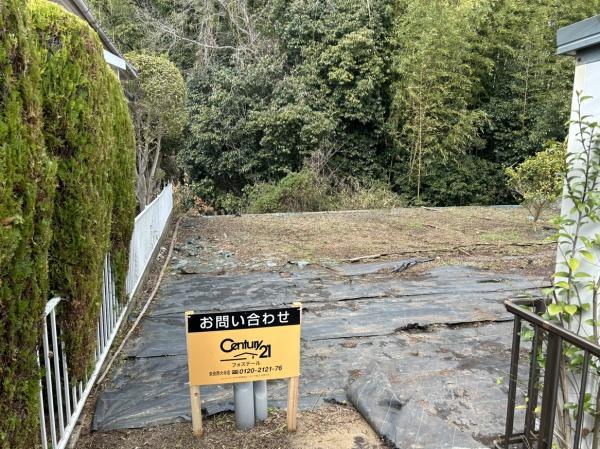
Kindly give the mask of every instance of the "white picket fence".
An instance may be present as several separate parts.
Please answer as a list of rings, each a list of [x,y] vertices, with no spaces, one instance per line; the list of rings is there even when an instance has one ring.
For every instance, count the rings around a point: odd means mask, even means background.
[[[106,255],[103,276],[103,299],[96,331],[96,347],[94,368],[90,376],[76,383],[69,381],[68,358],[61,340],[61,331],[57,325],[56,310],[62,298],[54,298],[47,303],[43,323],[42,344],[39,350],[40,365],[44,370],[45,377],[40,380],[40,427],[41,445],[43,449],[64,449],[67,444],[90,392],[94,384],[119,329],[125,317],[129,303],[137,291],[147,268],[166,228],[173,209],[173,187],[169,184],[163,190],[160,195],[137,216],[130,246],[129,266],[126,280],[127,304],[119,304],[112,273],[110,255]]]

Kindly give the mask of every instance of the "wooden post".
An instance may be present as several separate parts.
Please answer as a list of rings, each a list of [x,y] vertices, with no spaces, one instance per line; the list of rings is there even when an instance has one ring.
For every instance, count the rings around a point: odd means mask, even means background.
[[[192,422],[193,434],[196,436],[202,436],[202,420],[201,407],[200,386],[194,385],[190,385],[190,392],[192,415]]]
[[[299,382],[299,376],[289,378],[288,387],[287,419],[287,423],[288,431],[293,432],[297,432],[297,412],[298,404]]]

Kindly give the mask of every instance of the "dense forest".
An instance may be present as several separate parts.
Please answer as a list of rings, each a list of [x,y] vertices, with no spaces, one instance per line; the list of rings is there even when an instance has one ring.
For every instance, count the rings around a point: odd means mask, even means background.
[[[514,202],[513,192],[507,187],[505,170],[541,150],[548,141],[561,141],[565,138],[571,95],[574,60],[555,56],[556,29],[599,12],[600,0],[362,0],[91,0],[99,21],[123,50],[165,55],[181,70],[187,82],[189,119],[184,135],[165,143],[168,152],[162,161],[162,171],[189,184],[195,193],[209,202],[240,197],[252,185],[277,181],[308,166],[334,182],[384,183],[412,204],[458,205]]]

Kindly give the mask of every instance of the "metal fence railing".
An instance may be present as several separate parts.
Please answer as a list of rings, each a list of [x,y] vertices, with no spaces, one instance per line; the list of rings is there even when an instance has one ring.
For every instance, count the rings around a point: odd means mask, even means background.
[[[57,323],[57,309],[61,302],[61,298],[54,298],[47,303],[43,323],[42,340],[38,355],[40,367],[45,375],[40,381],[40,427],[41,445],[43,449],[64,449],[75,426],[86,401],[126,314],[129,303],[137,291],[158,244],[167,227],[173,208],[173,190],[171,185],[167,185],[158,197],[137,216],[131,243],[128,272],[126,278],[127,304],[120,304],[117,297],[111,266],[110,254],[104,260],[102,302],[96,330],[96,348],[93,371],[87,378],[74,382],[69,378],[68,359],[61,338],[61,331]]]
[[[153,254],[166,226],[173,209],[173,188],[172,184],[168,184],[163,190],[161,194],[151,203],[136,217],[134,230],[131,241],[129,265],[126,280],[126,287],[127,293],[131,296],[136,292],[148,264],[149,259]]]
[[[600,346],[541,316],[545,310],[545,303],[543,299],[505,301],[505,306],[508,311],[515,315],[513,333],[505,436],[494,443],[496,448],[511,449],[533,448],[538,449],[566,448],[579,449],[588,446],[583,444],[586,401],[589,402],[589,392],[598,388],[597,369],[600,358]],[[520,369],[519,362],[523,355],[522,341],[527,333],[531,339],[531,346],[524,352],[527,354],[526,369]],[[524,408],[521,427],[515,432],[515,411],[520,408]],[[569,421],[569,426],[555,426],[556,417]],[[580,368],[566,370],[566,366],[576,359]],[[517,392],[519,388],[523,390],[521,394],[523,405],[517,403]]]

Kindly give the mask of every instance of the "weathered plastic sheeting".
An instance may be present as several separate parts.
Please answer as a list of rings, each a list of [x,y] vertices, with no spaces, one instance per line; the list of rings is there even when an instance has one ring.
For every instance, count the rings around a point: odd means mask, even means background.
[[[389,336],[303,342],[303,371],[300,388],[301,397],[300,408],[305,410],[315,407],[328,400],[340,402],[347,400],[346,390],[350,384],[349,398],[378,431],[393,442],[393,435],[372,422],[386,405],[381,396],[385,394],[385,388],[379,393],[373,389],[356,394],[361,384],[371,379],[371,366],[378,364],[377,370],[390,379],[394,394],[410,405],[406,410],[420,406],[424,428],[440,421],[452,429],[452,442],[476,440],[474,445],[454,446],[467,448],[480,447],[503,432],[510,353],[511,323],[495,323],[477,327],[439,328],[426,332],[401,333]],[[187,362],[186,355],[129,359],[115,373],[115,383],[101,395],[95,415],[95,427],[101,430],[132,427],[142,427],[190,419],[189,390],[187,386]],[[204,413],[212,414],[233,409],[232,386],[202,387]],[[285,407],[286,385],[283,381],[269,382],[270,406]],[[407,421],[393,423],[395,429],[402,425],[415,427],[409,412],[395,415]],[[398,447],[412,447],[398,443],[411,436],[398,431],[396,435]]]
[[[490,293],[530,289],[548,284],[545,280],[532,280],[519,275],[502,275],[455,266],[439,267],[423,276],[411,276],[410,271],[403,274],[382,274],[371,275],[360,273],[350,276],[341,276],[332,269],[324,269],[316,270],[311,267],[297,272],[288,271],[227,276],[170,276],[161,287],[161,297],[169,300],[157,302],[151,316],[180,313],[182,309],[199,311],[241,309],[253,304],[277,305],[286,304],[293,300],[305,303],[393,296],[430,296],[443,294]]]
[[[485,293],[473,293],[457,295],[447,294],[434,298],[421,297],[409,300],[405,298],[389,298],[305,304],[302,329],[302,337],[304,341],[387,335],[403,330],[437,324],[450,324],[492,321],[508,321],[513,319],[503,308],[502,301],[519,291],[493,292],[494,298],[484,297]],[[131,357],[154,357],[186,354],[185,332],[183,312],[176,315],[150,316],[144,321],[142,333],[127,346],[126,354]],[[271,306],[266,304],[255,304],[248,304],[247,308]]]
[[[457,428],[447,423],[438,416],[426,416],[427,412],[415,399],[401,399],[395,392],[389,381],[385,372],[376,366],[352,384],[349,395],[351,400],[357,409],[367,420],[373,429],[391,445],[404,448],[411,447],[448,449],[463,448],[479,448],[483,445],[476,441],[467,433],[459,432]]]
[[[307,270],[283,276],[278,273],[258,273],[234,276],[196,276],[167,281],[162,288],[158,299],[144,321],[141,333],[126,346],[126,354],[131,357],[151,357],[186,354],[183,312],[188,310],[203,311],[214,311],[283,306],[301,300],[304,305],[302,340],[311,340],[383,335],[391,334],[405,328],[435,324],[450,324],[489,321],[511,320],[512,316],[505,311],[501,301],[519,294],[536,293],[543,282],[512,275],[497,275],[461,267],[439,267],[422,276],[407,278],[400,275],[364,275],[371,267],[358,265],[353,277],[341,277],[330,271]],[[385,264],[373,264],[377,267]]]
[[[144,358],[128,360],[117,369],[114,376],[117,382],[106,389],[98,400],[93,422],[93,430],[103,430],[146,427],[162,424],[185,421],[191,421],[191,405],[190,405],[186,356]],[[309,385],[304,382],[310,375],[304,370],[301,386],[300,409],[309,409],[322,404],[323,400],[346,401],[345,384],[347,373],[339,373],[345,376],[344,382],[332,382],[325,376],[319,376]],[[232,385],[201,386],[202,409],[205,414],[211,415],[222,412],[234,410]],[[286,408],[287,383],[283,381],[268,381],[269,406]]]
[[[511,323],[495,323],[476,328],[441,329],[427,334],[412,334],[416,340],[405,350],[399,352],[393,360],[379,358],[364,371],[357,375],[348,388],[348,398],[379,435],[386,439],[392,447],[405,448],[475,448],[490,447],[493,440],[504,431],[507,396],[507,383],[509,368]],[[526,392],[518,388],[518,404],[524,403]],[[516,419],[524,419],[518,411]]]
[[[506,402],[506,387],[495,380],[507,377],[510,354],[510,323],[478,324],[482,321],[501,321],[509,319],[501,300],[521,294],[535,294],[543,282],[516,275],[502,275],[460,267],[440,267],[423,274],[392,274],[389,266],[375,268],[369,264],[360,269],[352,265],[353,274],[340,274],[340,270],[310,267],[297,272],[263,273],[229,276],[202,276],[170,277],[163,286],[138,335],[125,346],[126,359],[113,373],[112,380],[98,400],[93,426],[100,430],[148,426],[190,419],[190,409],[183,314],[186,310],[211,311],[278,306],[300,300],[304,304],[300,409],[310,409],[327,400],[345,402],[347,386],[369,380],[368,370],[375,362],[389,380],[393,392],[402,399],[423,407],[424,428],[438,421],[457,431],[454,441],[472,449],[469,441],[488,441],[502,432]],[[202,388],[202,408],[209,414],[233,409],[231,385]],[[286,382],[269,382],[270,405],[285,407]],[[377,395],[369,393],[355,402],[369,420],[377,416]],[[415,330],[402,333],[399,328]]]

